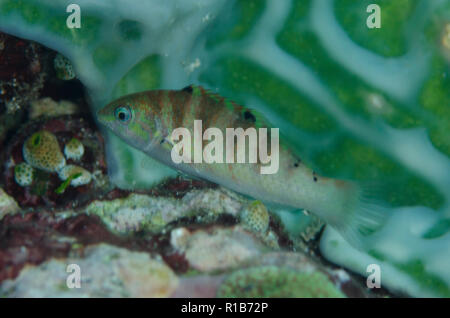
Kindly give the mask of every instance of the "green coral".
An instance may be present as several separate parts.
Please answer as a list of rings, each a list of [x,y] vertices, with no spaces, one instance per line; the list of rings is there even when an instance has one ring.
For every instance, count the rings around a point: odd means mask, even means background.
[[[263,266],[234,271],[230,276],[229,275],[220,286],[217,293],[218,297],[229,298],[285,298],[289,297],[298,298],[310,298],[314,297],[329,298],[340,298],[345,296],[330,280],[326,275],[318,271],[308,272],[300,272],[287,268],[271,266]]]
[[[95,201],[86,208],[87,213],[99,216],[106,225],[114,232],[120,234],[129,234],[136,231],[141,231],[158,232],[167,225],[167,221],[162,216],[163,210],[176,210],[176,199],[168,199],[165,203],[158,202],[161,201],[147,196],[133,194],[126,198],[109,201]]]
[[[344,29],[354,41],[362,46],[386,57],[400,56],[406,53],[408,44],[407,41],[408,28],[412,26],[409,23],[419,4],[419,0],[398,0],[394,1],[386,0],[364,0],[360,1],[346,0],[336,0],[334,5],[337,18]],[[380,5],[382,25],[380,29],[370,29],[365,26],[368,15],[366,8],[371,4]]]
[[[140,22],[131,20],[122,20],[117,26],[118,32],[124,41],[134,41],[139,40],[142,36],[143,31],[143,27]]]
[[[431,74],[429,78],[426,82],[421,93],[420,100],[421,106],[432,115],[435,121],[435,125],[430,125],[429,131],[430,138],[433,144],[440,150],[447,155],[450,156],[450,140],[448,137],[448,133],[450,130],[450,107],[447,106],[450,105],[450,81],[449,70],[446,71],[446,61],[441,57],[435,57]]]

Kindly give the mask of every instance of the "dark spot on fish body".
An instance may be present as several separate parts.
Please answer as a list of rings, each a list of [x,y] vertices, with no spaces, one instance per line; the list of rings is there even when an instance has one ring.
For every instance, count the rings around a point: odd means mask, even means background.
[[[247,111],[244,112],[244,116],[245,120],[248,120],[252,122],[253,123],[257,122],[256,121],[256,118],[251,112],[247,110]]]
[[[293,159],[295,160],[294,164],[293,164],[295,168],[296,168],[300,167],[301,161],[302,163],[301,159],[297,158]]]
[[[317,183],[318,179],[316,175],[316,173],[317,172],[313,171],[313,179],[315,183],[316,181]]]
[[[193,92],[193,88],[192,85],[188,85],[190,86],[187,86],[180,91],[190,94],[194,93]]]

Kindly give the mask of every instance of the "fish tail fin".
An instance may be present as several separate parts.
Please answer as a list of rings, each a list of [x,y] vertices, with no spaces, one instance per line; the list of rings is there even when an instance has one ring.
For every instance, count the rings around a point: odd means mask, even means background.
[[[379,237],[380,231],[386,223],[390,215],[390,211],[387,204],[378,199],[382,187],[378,184],[369,183],[361,185],[354,184],[354,190],[349,199],[343,208],[341,216],[329,224],[336,229],[351,245],[360,250],[367,249],[376,242]]]

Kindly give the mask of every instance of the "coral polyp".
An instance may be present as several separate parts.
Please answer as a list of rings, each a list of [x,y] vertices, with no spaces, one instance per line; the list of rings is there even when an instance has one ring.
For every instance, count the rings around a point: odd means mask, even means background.
[[[90,172],[83,168],[79,166],[73,165],[66,165],[65,167],[60,170],[58,174],[61,180],[68,180],[70,177],[70,185],[74,186],[75,187],[83,185],[85,185],[91,182],[92,178],[92,176]]]
[[[14,178],[17,184],[18,184],[23,187],[28,186],[32,184],[33,180],[34,169],[29,164],[25,163],[19,163],[21,164],[16,165],[14,169]]]
[[[60,149],[57,139],[55,135],[45,130],[43,130],[35,133],[26,140],[23,146],[23,155],[26,162],[33,167],[39,169],[49,172],[54,172],[58,171],[66,165],[66,161]]]
[[[304,298],[319,297],[323,298],[327,297],[340,298],[345,296],[337,289],[326,275],[320,272],[300,272],[287,268],[281,268],[273,266],[262,266],[235,271],[229,276],[219,288],[218,293],[218,297],[233,298],[252,298],[256,297],[260,298],[275,297],[299,297]]]
[[[54,67],[58,78],[62,79],[63,80],[70,80],[75,78],[75,73],[72,65],[70,61],[65,57],[61,54],[57,54],[54,60]]]
[[[80,140],[76,139],[77,138],[73,138],[65,145],[64,152],[64,153],[67,159],[80,160],[82,157],[84,153],[84,147]]]

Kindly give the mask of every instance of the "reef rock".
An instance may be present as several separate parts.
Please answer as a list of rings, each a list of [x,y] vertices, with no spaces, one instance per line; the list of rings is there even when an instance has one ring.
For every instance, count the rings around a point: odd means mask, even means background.
[[[19,211],[19,207],[14,199],[7,194],[6,194],[2,188],[0,188],[0,221],[5,215],[10,214],[14,214],[18,212]]]
[[[161,259],[150,257],[147,253],[132,252],[128,250],[105,244],[87,247],[81,256],[74,256],[63,259],[54,259],[37,266],[27,266],[16,279],[4,281],[0,287],[0,295],[11,297],[168,297],[173,293],[178,284],[178,279],[171,269],[163,263]],[[79,273],[79,286],[75,276]]]

